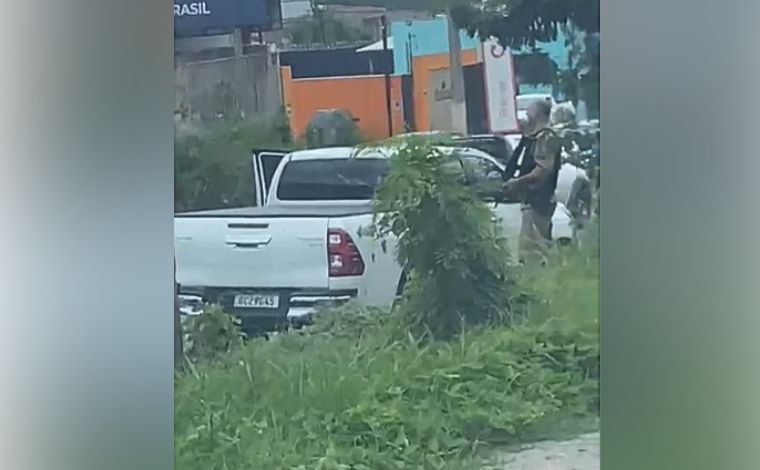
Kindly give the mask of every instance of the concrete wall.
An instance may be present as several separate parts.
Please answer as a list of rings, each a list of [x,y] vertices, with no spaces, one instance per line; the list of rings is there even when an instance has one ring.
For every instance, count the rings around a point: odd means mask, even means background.
[[[429,115],[429,128],[424,130],[441,131],[449,131],[453,130],[452,115],[452,100],[450,74],[450,69],[448,67],[428,71],[428,91],[427,99]]]
[[[279,65],[276,56],[263,47],[259,50],[241,57],[233,57],[197,62],[183,62],[175,63],[175,102],[176,112],[205,119],[213,119],[221,115],[229,117],[241,117],[254,120],[272,118],[280,112],[282,105]]]

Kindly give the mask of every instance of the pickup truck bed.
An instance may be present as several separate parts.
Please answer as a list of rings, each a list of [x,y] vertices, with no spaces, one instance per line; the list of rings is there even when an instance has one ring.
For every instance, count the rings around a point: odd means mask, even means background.
[[[394,241],[380,241],[366,235],[364,230],[372,223],[372,205],[367,203],[340,205],[298,205],[251,207],[179,213],[175,215],[175,236],[180,292],[185,303],[216,303],[240,317],[244,326],[290,321],[307,318],[322,303],[341,303],[357,297],[369,305],[389,306],[395,296],[401,270],[394,258]]]
[[[276,218],[287,217],[308,218],[321,217],[334,218],[370,214],[372,210],[372,204],[361,204],[359,205],[300,205],[247,207],[188,212],[175,214],[175,218],[224,218],[228,217],[243,218],[254,218],[269,217]]]
[[[331,148],[298,151],[287,155],[270,152],[254,152],[252,156],[257,207],[236,208],[179,213],[174,216],[177,279],[183,299],[194,296],[190,303],[208,302],[219,304],[242,319],[243,325],[305,318],[322,304],[355,299],[363,305],[385,308],[391,305],[399,292],[401,268],[395,258],[397,239],[390,237],[381,241],[369,235],[367,230],[372,222],[372,195],[387,171],[389,154],[382,152],[357,153],[351,148]],[[473,187],[503,179],[504,165],[486,153],[471,149],[451,149],[443,152],[458,153],[463,174]],[[495,223],[500,223],[514,253],[517,249],[522,214],[519,204],[489,202]],[[554,236],[559,239],[571,237],[572,231],[565,208],[560,203],[553,219]]]

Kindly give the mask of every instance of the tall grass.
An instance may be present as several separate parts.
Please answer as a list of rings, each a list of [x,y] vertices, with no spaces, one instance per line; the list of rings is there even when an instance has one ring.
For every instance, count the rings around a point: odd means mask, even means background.
[[[477,468],[472,462],[488,444],[515,443],[536,435],[536,431],[557,417],[593,417],[598,403],[598,258],[576,250],[540,273],[525,272],[520,285],[530,288],[532,315],[519,325],[468,330],[447,341],[422,342],[411,334],[400,334],[393,315],[358,311],[351,306],[322,319],[311,331],[281,335],[269,341],[255,340],[220,362],[196,365],[177,378],[175,393],[175,464],[177,469],[451,469]]]
[[[427,148],[410,146],[394,166],[378,197],[380,212],[395,214],[378,221],[379,232],[401,234],[400,263],[411,272],[410,291],[392,313],[350,306],[321,313],[314,326],[304,331],[278,335],[269,340],[255,339],[240,347],[237,341],[218,341],[201,333],[232,329],[232,323],[218,317],[199,320],[193,349],[213,359],[192,363],[177,376],[175,388],[175,466],[184,470],[221,470],[254,469],[323,470],[472,469],[487,445],[515,443],[552,432],[549,428],[598,413],[599,340],[598,335],[598,255],[593,237],[584,241],[583,248],[559,252],[551,266],[539,269],[506,269],[507,252],[491,226],[487,208],[428,155]],[[510,315],[511,323],[497,321],[519,302],[524,315]],[[446,223],[462,228],[453,237]]]
[[[174,178],[175,192],[175,211],[210,209],[224,207],[254,205],[254,185],[251,160],[252,149],[288,149],[293,148],[287,121],[276,120],[268,123],[258,123],[246,121],[223,121],[207,125],[200,134],[175,138]]]

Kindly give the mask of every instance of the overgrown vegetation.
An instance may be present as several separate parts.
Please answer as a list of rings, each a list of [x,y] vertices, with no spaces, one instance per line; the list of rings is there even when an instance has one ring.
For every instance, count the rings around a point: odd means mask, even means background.
[[[600,0],[487,0],[480,2],[468,2],[457,0],[450,0],[453,18],[458,27],[467,29],[471,35],[477,34],[481,37],[497,37],[502,45],[516,49],[526,46],[532,46],[539,42],[550,42],[556,39],[558,30],[570,22],[583,31],[597,34],[600,30]]]
[[[319,2],[325,5],[356,6],[362,6],[383,7],[391,11],[396,10],[410,10],[427,12],[431,10],[431,7],[435,4],[429,0],[323,0]]]
[[[377,219],[378,232],[401,234],[399,260],[413,273],[406,296],[391,313],[352,305],[320,312],[311,328],[251,341],[236,348],[236,328],[218,310],[198,334],[222,329],[233,336],[232,343],[208,338],[192,344],[213,360],[196,360],[177,376],[175,391],[175,466],[186,470],[285,469],[446,470],[473,469],[490,444],[512,444],[593,423],[598,412],[599,348],[598,331],[598,245],[592,236],[580,248],[559,253],[551,267],[539,270],[507,269],[505,248],[492,227],[488,210],[458,179],[447,156],[434,152],[425,142],[418,141],[402,147],[378,196],[377,210],[395,212]],[[499,323],[516,298],[523,298],[523,315]]]
[[[376,225],[380,237],[391,235],[398,238],[397,258],[408,277],[402,307],[417,335],[429,330],[435,338],[447,338],[458,333],[463,326],[502,320],[509,312],[510,280],[508,265],[509,257],[506,241],[492,220],[492,214],[473,190],[462,183],[462,168],[454,155],[443,153],[424,138],[412,138],[397,146],[391,159],[389,172],[379,190],[375,201]]]
[[[307,46],[319,44],[326,46],[333,46],[372,41],[371,35],[357,28],[327,12],[313,9],[314,16],[292,20],[284,29],[290,40],[291,44]]]
[[[184,353],[188,361],[192,363],[198,363],[202,361],[216,361],[237,350],[243,345],[243,336],[238,319],[224,312],[221,307],[213,305],[207,305],[202,315],[187,316],[181,324],[185,335]]]
[[[526,438],[549,437],[559,426],[564,431],[594,416],[598,405],[598,267],[598,260],[576,254],[566,255],[563,265],[544,270],[545,282],[534,283],[531,290],[543,300],[535,303],[533,316],[514,325],[467,330],[448,341],[422,341],[412,334],[400,335],[393,315],[383,315],[349,306],[321,318],[311,331],[281,335],[268,341],[256,339],[220,362],[199,364],[177,380],[175,394],[175,466],[184,469],[450,469],[478,468],[473,463],[490,444],[512,444]],[[569,283],[569,292],[556,288],[556,281]]]
[[[254,186],[251,164],[251,152],[254,147],[263,148],[284,149],[293,147],[287,120],[283,118],[266,124],[244,121],[222,121],[204,124],[202,131],[196,135],[190,135],[175,139],[174,177],[175,197],[175,211],[198,210],[234,206],[254,205]]]
[[[325,110],[318,112],[313,116],[306,129],[305,141],[308,148],[319,148],[335,146],[353,146],[358,144],[361,140],[361,136],[359,128],[356,122],[350,112],[343,110]]]
[[[477,35],[483,38],[496,37],[502,45],[518,50],[525,47],[532,48],[539,43],[548,43],[556,40],[561,30],[566,36],[566,46],[570,54],[568,69],[557,73],[555,77],[555,85],[567,99],[576,104],[580,98],[585,101],[591,113],[598,116],[599,106],[600,62],[599,45],[600,19],[600,0],[486,0],[482,2],[468,2],[457,0],[447,0],[451,5],[452,18],[458,27],[466,29],[471,36]]]

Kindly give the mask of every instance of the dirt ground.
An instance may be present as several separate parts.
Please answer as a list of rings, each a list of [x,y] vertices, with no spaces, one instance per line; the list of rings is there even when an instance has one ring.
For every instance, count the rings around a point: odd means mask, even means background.
[[[500,451],[496,453],[495,457],[488,462],[483,470],[600,470],[599,443],[600,437],[598,432],[583,435],[577,438],[565,441],[544,441],[522,446],[520,448],[509,451]]]

